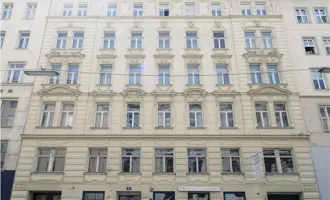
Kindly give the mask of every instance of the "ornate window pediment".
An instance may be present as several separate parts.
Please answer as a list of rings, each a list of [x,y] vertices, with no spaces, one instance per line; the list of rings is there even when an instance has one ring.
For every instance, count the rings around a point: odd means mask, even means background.
[[[53,51],[48,54],[46,54],[46,58],[47,57],[49,62],[52,63],[82,63],[83,59],[85,56],[85,54],[83,54],[80,52],[73,52],[65,50],[63,51]]]
[[[145,56],[146,55],[125,55],[125,59],[126,58],[128,63],[131,64],[143,64]]]
[[[245,30],[252,30],[267,29],[271,30],[272,28],[271,22],[270,22],[267,20],[262,20],[264,21],[258,20],[255,20],[251,21],[241,22],[241,27]]]
[[[141,102],[145,95],[146,95],[146,91],[145,93],[142,89],[136,88],[132,89],[128,88],[130,89],[125,89],[122,93],[122,94],[125,98],[126,102]]]
[[[198,88],[189,88],[191,89],[186,89],[183,94],[186,98],[188,102],[203,102],[204,98],[207,94],[207,93],[204,89]]]
[[[185,60],[185,63],[188,64],[199,64],[201,67],[203,55],[191,54],[193,55],[182,55]]]
[[[175,55],[169,54],[157,54],[159,55],[154,55],[154,56],[156,63],[161,64],[168,64],[172,63],[174,56]]]
[[[263,85],[255,89],[252,89],[249,91],[248,92],[249,95],[289,95],[292,93],[288,90],[275,85]]]
[[[110,102],[112,99],[116,94],[110,87],[96,87],[93,91],[91,94],[90,92],[90,96],[92,96],[95,102]]]
[[[283,54],[281,54],[277,51],[272,51],[260,50],[258,51],[248,51],[247,53],[243,54],[243,56],[249,64],[250,63],[276,63],[280,62],[281,57],[282,59]]]
[[[80,95],[80,93],[77,88],[75,89],[69,86],[65,85],[61,85],[57,84],[58,85],[53,85],[47,88],[45,88],[41,90],[37,93],[42,96],[47,95],[69,95],[76,96]]]
[[[84,23],[80,23],[80,22],[78,23],[72,20],[65,22],[60,22],[57,26],[58,31],[71,30],[77,30],[75,31],[81,30],[85,30],[85,26],[86,27]]]
[[[99,64],[114,64],[115,62],[115,58],[116,60],[117,55],[99,55],[95,56],[99,59]]]

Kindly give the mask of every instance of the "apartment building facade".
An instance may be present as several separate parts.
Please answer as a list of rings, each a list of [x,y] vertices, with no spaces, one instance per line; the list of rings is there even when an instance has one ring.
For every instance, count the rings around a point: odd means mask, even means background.
[[[289,52],[279,1],[255,2],[223,1],[219,2],[205,1],[161,1],[147,0],[138,2],[125,0],[119,1],[51,1],[51,4],[38,64],[59,72],[59,77],[36,77],[33,88],[11,199],[31,199],[137,200],[141,199],[238,200],[253,199],[257,200],[300,199],[317,200],[319,196],[302,109]]]
[[[14,180],[15,172],[19,155],[21,140],[20,136],[24,131],[34,79],[33,77],[29,77],[24,75],[23,71],[29,69],[37,70],[38,62],[46,21],[46,16],[48,15],[49,1],[17,1],[9,0],[1,2],[1,38],[0,42],[1,64],[1,94],[1,162],[1,200],[9,200]]]

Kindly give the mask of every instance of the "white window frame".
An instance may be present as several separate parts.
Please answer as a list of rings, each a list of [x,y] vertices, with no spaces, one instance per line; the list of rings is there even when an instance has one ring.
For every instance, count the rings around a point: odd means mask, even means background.
[[[170,47],[170,33],[168,32],[159,32],[159,39],[158,44],[159,42],[159,48],[162,49],[169,49]],[[163,33],[165,37],[161,37],[161,36]],[[164,34],[169,34],[167,35]],[[167,46],[168,43],[168,48]]]
[[[73,126],[74,108],[74,103],[62,103],[61,107],[60,120],[60,127],[68,127],[72,127]],[[73,106],[72,111],[70,110],[62,110],[64,109],[64,105],[71,105]],[[65,121],[63,126],[62,125],[61,123],[63,118],[63,114],[65,114]],[[70,122],[69,118],[71,118],[72,121]],[[72,116],[70,117],[68,116]]]
[[[269,64],[271,65],[267,65],[268,83],[269,82],[271,84],[281,84],[281,79],[280,74],[278,68],[278,66],[277,65]],[[270,70],[269,67],[274,67],[277,69],[275,70]],[[276,75],[278,78],[278,83],[276,80]]]
[[[274,102],[274,103],[275,119],[277,114],[280,116],[280,124],[277,123],[277,128],[278,127],[290,127],[290,121],[288,112],[287,108],[287,104],[284,102]],[[284,105],[285,109],[283,110],[277,110],[276,107],[277,104],[280,104]],[[284,123],[283,114],[286,115],[287,121],[288,126],[284,126]],[[277,122],[277,120],[275,121]]]
[[[109,123],[108,124],[109,118],[109,103],[97,103],[96,106],[95,114],[94,119],[94,126],[100,128],[107,128]],[[99,105],[103,107],[103,106],[107,105],[108,106],[108,110],[98,110],[97,108]],[[99,123],[97,120],[97,116],[99,113],[101,117]],[[105,118],[106,117],[106,124],[103,124],[103,122]],[[107,116],[105,116],[106,114]]]
[[[55,171],[53,170],[55,162],[54,162],[56,157],[63,158],[64,156],[63,170],[65,170],[65,166],[66,150],[65,148],[38,148],[37,151],[37,155],[35,165],[35,167],[34,171],[37,172],[45,172],[43,171],[37,171],[39,163],[38,160],[43,157],[45,158],[49,157],[49,161],[48,164],[46,173],[47,172],[63,172],[61,171]],[[50,154],[48,155],[40,155],[39,151],[43,149],[45,150],[49,149],[50,150]],[[59,150],[64,150],[65,152],[65,154],[63,155],[56,155],[56,151]]]
[[[274,44],[273,40],[272,33],[271,31],[263,31],[261,32],[263,43],[263,47],[269,49],[270,49],[274,48]],[[267,36],[264,34],[269,33],[269,37],[267,34]]]
[[[184,7],[185,9],[185,16],[195,16],[196,14],[196,4],[194,3],[185,3]],[[189,7],[190,6],[192,7]]]
[[[78,6],[78,11],[77,16],[86,16],[87,14],[88,4],[86,3],[79,3]]]
[[[203,126],[203,108],[201,103],[189,103],[189,127],[194,128],[202,128]],[[200,106],[200,110],[196,111],[190,109],[191,104],[192,105],[196,105],[195,104]],[[190,115],[193,114],[194,116],[194,124],[196,125],[192,126],[192,124],[190,124]],[[201,124],[198,124],[198,114],[200,114],[201,118]]]
[[[85,33],[82,31],[75,31],[77,32],[73,32],[73,35],[72,48],[77,49],[82,49],[83,47],[83,42]],[[82,37],[74,35],[76,34],[80,34],[78,33],[82,33]],[[76,40],[76,45],[74,45],[74,44]]]
[[[250,76],[251,80],[251,84],[261,84],[263,83],[263,79],[262,75],[261,66],[259,65],[253,65],[253,64],[249,66],[250,70],[251,78]],[[251,67],[257,67],[260,69],[258,70],[253,70],[252,72]],[[260,81],[258,78],[260,74]]]
[[[189,172],[192,173],[206,173],[208,171],[207,166],[208,168],[207,159],[207,150],[204,148],[188,148],[188,173],[189,171],[189,166],[190,168],[189,158],[195,158],[196,168],[196,172]],[[199,158],[205,158],[206,171],[200,171],[199,168]],[[197,155],[195,151],[204,153],[204,155]],[[192,151],[194,152],[191,152]]]
[[[138,84],[137,85],[141,84],[141,78],[142,70],[142,66],[140,65],[130,65],[129,68],[129,83],[130,85],[134,85]],[[136,71],[132,70],[132,67],[139,67],[139,71]],[[130,78],[133,77],[133,79]]]
[[[4,104],[5,102],[9,102],[10,103],[10,107],[8,108],[12,108],[15,107],[15,112],[10,114],[6,114],[9,115],[5,118],[1,118],[1,126],[4,127],[11,127],[13,126],[16,114],[16,112],[18,101],[17,99],[0,99],[1,109],[1,114],[3,114]],[[3,117],[3,115],[0,116]],[[16,106],[11,106],[14,105]]]
[[[106,49],[114,49],[115,37],[115,32],[105,32],[104,34],[103,43],[103,47],[101,48]]]
[[[67,42],[67,38],[68,32],[59,32],[57,33],[56,48],[59,49],[65,49],[66,47]],[[60,36],[60,34],[65,34],[65,37]]]
[[[330,38],[323,38],[323,42],[325,47],[326,53],[328,55],[330,55]]]
[[[134,49],[141,49],[142,47],[142,40],[143,36],[142,32],[132,32],[131,34],[131,48]],[[139,35],[139,37],[137,37],[132,34],[137,33],[142,35]],[[141,45],[139,48],[139,40]],[[133,43],[136,45],[132,45]]]
[[[268,173],[283,173],[281,161],[280,159],[283,158],[291,158],[292,160],[293,167],[293,171],[290,173],[294,173],[296,170],[294,161],[293,150],[288,148],[274,148],[276,149],[269,148],[265,148],[262,150],[274,150],[275,155],[274,156],[270,156],[270,155],[265,156],[263,152],[263,157],[266,158],[275,158],[276,160],[276,162],[277,172],[267,172],[265,167],[265,172]],[[279,151],[280,150],[290,150],[291,152],[291,156],[280,156]],[[264,160],[264,165],[265,163],[265,158]],[[266,166],[265,164],[264,166]]]
[[[54,122],[54,118],[56,106],[56,103],[54,102],[44,102],[43,107],[42,114],[41,112],[40,125],[42,127],[52,127]],[[54,105],[54,110],[45,110],[46,105]],[[46,119],[46,123],[44,126],[42,123],[43,117],[45,113],[47,115]],[[52,121],[50,121],[51,117],[51,114],[53,117]]]
[[[7,140],[1,140],[1,150],[0,148],[1,152],[1,158],[4,158],[0,160],[1,161],[0,165],[0,169],[1,171],[4,167],[7,153],[8,149],[9,141]]]
[[[312,71],[311,69],[312,77],[312,78],[314,89],[319,90],[329,89],[327,87],[327,83],[326,78],[324,73],[320,72],[319,73],[319,69],[313,69]],[[324,88],[321,88],[321,81],[323,81]],[[316,86],[314,81],[318,82]]]
[[[228,68],[228,66],[226,65],[219,64],[217,65],[216,66],[217,82],[218,85],[229,85],[230,83]],[[226,72],[218,70],[221,68],[222,68],[226,70]],[[226,76],[228,79],[228,83],[225,82]]]
[[[186,48],[189,49],[197,49],[198,47],[198,37],[197,32],[190,32],[186,32]],[[195,33],[195,36],[193,37],[188,37],[188,34],[190,33]],[[190,44],[190,48],[188,44],[188,42]],[[195,43],[196,45],[196,46],[194,45]],[[194,42],[195,41],[197,42]]]
[[[305,23],[310,23],[310,20],[307,8],[295,8],[296,18],[298,23]],[[301,20],[301,22],[299,22],[299,19],[298,18],[302,19]],[[304,13],[301,11],[303,11],[307,14],[302,14]],[[305,21],[305,17],[306,19],[308,21]],[[298,11],[299,13],[299,14],[297,13]]]
[[[330,105],[319,105],[320,118],[321,118],[322,129],[326,132],[330,132],[330,112],[327,111],[330,110]],[[325,115],[326,116],[322,116],[321,112],[321,108],[322,109]]]
[[[111,85],[112,81],[112,65],[105,65],[101,64],[100,67],[100,79],[99,84],[102,85]],[[111,69],[108,71],[103,72],[102,69],[102,67],[107,67]],[[105,77],[104,82],[102,82],[102,78],[101,77],[103,74]],[[108,79],[109,77],[110,81]]]
[[[6,77],[6,82],[11,83],[18,83],[22,82],[23,76],[23,72],[25,67],[25,63],[9,63],[8,70]],[[14,74],[14,72],[17,72],[15,71],[19,71],[19,77],[17,81],[13,82]],[[22,65],[22,67],[17,68],[17,65]]]
[[[238,158],[239,162],[239,166],[240,170],[238,171],[239,174],[242,170],[242,165],[240,156],[241,158],[241,150],[238,148],[221,148],[221,160],[223,163],[223,158],[229,158],[230,169],[230,173],[238,173],[236,172],[234,172],[233,167],[233,162],[232,158]],[[239,155],[232,155],[231,152],[233,150],[238,150]],[[225,151],[229,151],[229,156],[223,155],[224,150]],[[223,168],[222,171],[224,171]]]
[[[157,119],[158,127],[168,128],[171,127],[171,104],[169,103],[158,103],[157,108],[158,112],[157,113]],[[168,105],[169,109],[167,110],[160,110],[160,106],[162,105]],[[169,113],[169,126],[166,126],[166,115],[168,115]],[[162,120],[162,124],[158,123],[160,122],[160,115]]]
[[[256,32],[252,31],[246,31],[245,33],[245,48],[249,49],[250,48],[256,48]],[[253,36],[247,36],[246,34],[249,33],[253,33]]]
[[[326,9],[326,8],[321,7],[319,8],[314,8],[314,13],[316,18],[316,22],[319,23],[329,23],[328,13]],[[324,15],[320,14],[321,12],[319,11],[323,10],[325,14]],[[317,10],[319,13],[318,15],[316,12]],[[319,20],[320,18],[320,22]],[[324,20],[325,18],[325,22]]]
[[[107,11],[106,16],[109,17],[113,17],[117,16],[117,3],[109,3],[107,6]]]
[[[252,15],[252,13],[251,4],[247,3],[243,3],[239,5],[241,6],[240,7],[241,15],[243,16],[247,16]]]
[[[107,150],[105,151],[108,152],[108,149],[106,148],[89,148],[88,151],[88,161],[87,172],[92,173],[106,173],[107,169],[107,153],[106,154],[104,155],[91,155],[91,150],[99,150],[101,153],[101,150]],[[90,158],[96,158],[96,167],[95,165],[96,172],[92,172],[89,170],[90,162]],[[100,171],[100,158],[106,158],[105,165],[106,165],[105,167],[105,171]]]
[[[77,65],[73,65],[75,64],[71,65],[68,66],[67,79],[66,83],[69,84],[78,84],[79,72],[79,66]],[[70,67],[71,68],[72,67],[77,67],[77,71],[71,71]],[[70,77],[71,79],[68,78]]]
[[[27,3],[26,5],[26,9],[24,17],[26,19],[34,19],[36,11],[37,5],[37,3]]]
[[[169,16],[170,15],[169,11],[170,13],[169,4],[170,3],[160,3],[159,6],[159,16]],[[168,13],[168,15],[165,15],[166,10]]]
[[[228,102],[230,103],[221,102],[220,104],[219,102],[219,106],[220,122],[220,127],[223,128],[231,128],[235,127],[235,123],[233,107],[233,103]],[[231,106],[231,110],[227,110],[225,111],[221,110],[221,105],[225,105],[223,104],[230,104]],[[231,114],[233,119],[233,126],[230,126],[229,119],[229,114]],[[225,118],[226,125],[225,123],[223,126],[221,118],[221,114],[224,114]]]
[[[4,3],[3,2],[2,7],[1,19],[5,19],[7,20],[11,18],[11,15],[13,10],[14,4],[12,3]],[[8,8],[4,8],[7,6],[8,6]],[[6,14],[6,15],[3,14],[7,13]]]
[[[315,38],[303,38],[303,44],[304,48],[309,47],[313,47],[314,49],[314,54],[309,54],[306,52],[306,48],[305,50],[305,54],[308,55],[316,55],[318,54],[318,50],[316,44]],[[306,45],[305,42],[309,43]]]
[[[173,173],[174,171],[174,149],[172,148],[165,149],[163,148],[155,148],[155,172],[158,173]],[[172,162],[173,164],[172,168],[173,170],[172,172],[168,172],[166,169],[167,164],[166,166],[167,161],[166,163],[166,158],[172,158]],[[163,165],[161,171],[158,171],[156,168],[156,158],[161,158],[162,160]],[[164,150],[163,151],[165,150],[166,152],[167,153],[163,153],[160,151]]]
[[[52,67],[52,69],[50,70],[58,72],[60,74],[56,76],[50,76],[49,79],[48,83],[51,84],[59,84],[60,82],[61,68],[63,67],[59,64],[53,64]],[[60,69],[55,69],[55,68],[59,68]]]
[[[171,84],[170,79],[170,65],[159,65],[158,68],[158,85],[167,85]],[[168,71],[164,72],[166,71],[161,71],[161,68],[164,67],[168,68]]]
[[[263,3],[256,3],[256,14],[260,16],[263,16],[267,15],[267,9],[265,4]],[[262,6],[264,7],[261,7]]]
[[[20,31],[19,34],[18,42],[17,47],[19,49],[24,49],[28,48],[28,46],[31,34],[30,31]],[[28,34],[28,36],[23,36],[23,34]],[[20,47],[21,40],[23,40],[22,44]]]
[[[1,31],[0,35],[1,33],[0,42],[0,49],[3,47],[4,39],[5,41],[6,31]]]
[[[226,48],[225,33],[223,32],[213,32],[214,49],[224,49]],[[215,37],[214,34],[216,33],[222,33],[225,35],[222,37]],[[218,44],[218,48],[216,48],[215,43],[216,40]],[[224,47],[221,46],[221,41],[223,41]]]
[[[211,12],[212,16],[220,16],[222,15],[221,4],[222,3],[211,3]]]
[[[136,148],[122,148],[121,163],[121,172],[124,173],[137,173],[132,171],[133,167],[133,158],[139,158],[139,163],[140,163],[139,167],[139,171],[141,171],[141,153],[140,149]],[[124,167],[123,164],[123,158],[129,158],[130,162],[130,168],[129,172],[124,172],[123,167]],[[138,152],[138,155],[131,155],[125,154],[123,153],[127,150],[131,150]]]
[[[63,5],[62,16],[72,16],[73,6],[73,4],[71,3],[64,3]]]
[[[133,5],[133,16],[136,17],[143,16],[143,12],[144,6],[142,2],[134,2]],[[142,8],[137,8],[134,6],[139,6],[137,5],[142,5]]]
[[[129,103],[127,104],[126,123],[126,128],[136,128],[140,127],[141,115],[140,110],[141,112],[141,104],[139,103]],[[129,110],[129,105],[139,105],[139,110]],[[138,120],[139,120],[137,124],[139,126],[135,126],[135,114],[138,114]],[[132,120],[131,124],[128,124],[128,115],[132,115]]]
[[[201,84],[200,75],[200,71],[199,67],[200,69],[199,65],[188,65],[187,68],[188,80],[188,84],[191,85],[197,85]],[[197,67],[197,70],[199,71],[194,71],[196,70],[189,68],[192,67]],[[192,82],[189,82],[190,78],[189,80],[189,77],[192,77]],[[196,78],[197,77],[199,78]]]
[[[258,128],[269,127],[270,127],[270,118],[269,114],[268,103],[266,102],[255,102],[255,105],[256,119]],[[257,110],[256,104],[265,104],[266,108],[266,110]],[[258,125],[259,124],[258,121],[258,117],[257,117],[259,114],[261,121],[261,126]],[[267,116],[267,120],[269,121],[264,121],[264,118],[263,117],[265,113]]]

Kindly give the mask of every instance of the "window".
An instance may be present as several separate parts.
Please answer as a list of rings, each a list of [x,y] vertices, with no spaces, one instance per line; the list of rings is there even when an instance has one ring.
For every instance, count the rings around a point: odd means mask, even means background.
[[[8,146],[8,141],[1,141],[1,158],[0,163],[1,161],[0,168],[1,169],[3,169],[5,162],[6,155]]]
[[[211,4],[212,16],[221,16],[221,4],[217,3],[213,3]]]
[[[193,172],[197,173],[202,172],[207,172],[206,152],[206,149],[188,149],[188,164],[189,172]]]
[[[266,4],[256,4],[256,7],[257,15],[267,15],[267,11],[265,5]]]
[[[289,121],[288,114],[287,110],[286,105],[285,103],[274,103],[275,113],[276,120],[277,126],[278,127],[289,127]]]
[[[88,172],[96,173],[101,172],[105,173],[107,170],[107,148],[89,148],[88,163]]]
[[[293,158],[291,149],[264,149],[263,152],[265,168],[266,172],[277,173],[294,173]]]
[[[87,14],[87,8],[88,4],[84,3],[83,4],[79,4],[78,9],[78,16],[86,16]]]
[[[10,19],[11,17],[12,12],[14,5],[15,4],[8,4],[4,3],[2,6],[2,10],[3,8],[1,18],[4,19]]]
[[[175,200],[175,192],[153,192],[153,199],[156,200]]]
[[[163,49],[167,49],[170,48],[170,33],[168,32],[160,32],[159,35],[159,48]]]
[[[139,49],[142,48],[142,33],[140,32],[134,32],[136,33],[132,33],[131,36],[131,48]]]
[[[160,4],[159,7],[159,16],[169,16],[169,4]]]
[[[224,200],[246,200],[245,193],[246,192],[224,192]]]
[[[105,32],[104,34],[103,49],[114,49],[114,47],[115,33],[113,32]]]
[[[318,23],[327,23],[329,22],[326,9],[324,8],[315,8],[314,10],[316,18]]]
[[[39,172],[62,172],[64,171],[65,157],[66,151],[65,149],[57,148],[40,148],[38,149],[37,162],[36,171]]]
[[[60,80],[61,66],[61,65],[54,64],[56,65],[52,65],[52,71],[55,71],[59,73],[59,75],[55,76],[50,76],[49,79],[49,84],[59,84]]]
[[[227,65],[216,65],[217,77],[217,84],[222,85],[226,84],[225,85],[229,84],[229,76],[228,72]]]
[[[72,103],[63,103],[62,106],[61,114],[60,127],[72,127],[73,119],[73,114],[74,104]]]
[[[219,104],[220,110],[220,127],[225,128],[234,127],[234,122],[233,107],[231,103],[221,103]]]
[[[263,43],[264,48],[273,48],[273,42],[272,33],[270,32],[261,32]]]
[[[5,38],[6,32],[5,31],[1,31],[0,35],[1,33],[0,42],[0,48],[2,48]]]
[[[136,173],[140,172],[140,149],[122,149],[122,172],[129,172]]]
[[[83,45],[84,32],[74,32],[73,43],[72,49],[73,48],[79,48],[81,49]]]
[[[296,8],[296,15],[298,23],[309,23],[310,21],[308,16],[307,9],[303,8]]]
[[[250,4],[241,4],[240,8],[241,6],[241,15],[251,15],[251,8]]]
[[[100,68],[101,66],[100,72],[101,70],[100,75],[100,80],[99,84],[106,85],[110,85],[111,83],[112,67],[111,65],[101,65]]]
[[[63,9],[62,16],[71,16],[72,15],[72,11],[73,5],[71,4],[64,4]]]
[[[191,200],[210,200],[209,197],[209,193],[201,192],[196,193],[190,192],[188,194],[188,199]]]
[[[15,118],[15,114],[17,106],[17,100],[2,100],[1,105],[1,127],[12,127]]]
[[[110,17],[115,17],[117,14],[117,4],[115,3],[110,3],[109,5],[108,3],[107,16]]]
[[[255,32],[245,32],[245,36],[246,48],[256,48],[256,43]]]
[[[136,66],[135,65],[131,65],[130,67],[129,76],[129,84],[132,85],[137,84],[141,84],[141,67],[140,65]]]
[[[35,3],[27,3],[26,11],[25,13],[25,17],[23,18],[28,19],[32,19],[34,18],[37,6],[37,4]]]
[[[173,155],[173,149],[155,149],[155,172],[160,172],[164,173],[168,172],[172,172],[174,171],[173,168],[174,167],[173,160],[174,160]]]
[[[160,85],[169,85],[170,83],[170,66],[166,65],[160,65],[159,68],[158,83]]]
[[[214,48],[216,49],[225,48],[225,43],[224,32],[213,32]]]
[[[12,63],[8,65],[10,66],[9,67],[6,80],[7,80],[8,83],[18,83],[22,81],[23,74],[23,70],[25,66],[25,64],[16,64]]]
[[[43,105],[43,109],[41,119],[41,126],[44,127],[52,127],[53,125],[54,114],[55,108],[55,103],[49,102],[48,103],[44,103]]]
[[[257,124],[259,128],[264,127],[270,127],[268,113],[267,103],[265,102],[259,102],[255,103],[256,114]]]
[[[280,80],[279,73],[277,65],[267,65],[267,68],[268,80],[270,84],[280,84]]]
[[[94,191],[90,192],[85,192],[84,190],[83,194],[84,198],[83,196],[83,200],[104,200],[104,192],[96,192]]]
[[[330,55],[330,38],[326,38],[324,39],[323,40],[326,51],[326,54],[329,55]],[[2,47],[2,42],[1,45]]]
[[[303,40],[305,51],[306,54],[309,55],[313,55],[317,54],[317,49],[316,47],[314,38],[304,38]]]
[[[108,126],[109,107],[109,104],[105,103],[99,103],[96,105],[95,122],[95,127],[102,128],[107,128]]]
[[[134,128],[139,127],[140,110],[140,104],[127,104],[127,114],[126,127],[129,128]]]
[[[188,70],[188,84],[200,84],[199,70],[199,66],[197,65],[189,65],[187,66]]]
[[[161,103],[163,104],[158,104],[158,127],[171,127],[171,105],[167,103]]]
[[[23,49],[27,48],[29,41],[30,36],[30,32],[20,32],[18,44],[17,48]]]
[[[321,119],[324,132],[325,131],[330,131],[330,106],[329,106],[323,105],[325,106],[320,106],[319,108],[321,116]]]
[[[195,4],[193,3],[185,3],[185,16],[194,16],[196,15],[195,10]]]
[[[66,48],[67,36],[67,32],[58,32],[57,37],[56,48],[60,49],[64,49]]]
[[[69,68],[67,78],[67,84],[77,84],[78,78],[79,66],[77,65],[69,65]]]
[[[189,104],[189,126],[193,128],[199,128],[203,127],[203,119],[202,108],[201,104]]]
[[[240,161],[240,150],[238,149],[221,149],[222,163],[222,168],[223,172],[241,172]]]
[[[312,75],[314,87],[316,89],[327,89],[325,76],[324,73],[319,72],[319,70],[318,69],[314,69],[313,71],[312,69]]]
[[[133,3],[133,16],[143,16],[143,3]]]
[[[188,49],[194,49],[198,48],[197,45],[197,33],[195,32],[187,32],[186,35],[186,45]]]
[[[262,81],[262,76],[261,69],[259,65],[250,65],[250,69],[251,83],[254,84],[260,84],[264,81]]]

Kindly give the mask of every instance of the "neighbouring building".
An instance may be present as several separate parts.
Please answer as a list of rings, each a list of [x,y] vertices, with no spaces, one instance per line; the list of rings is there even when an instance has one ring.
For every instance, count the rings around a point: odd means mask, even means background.
[[[23,71],[27,69],[37,69],[37,66],[46,23],[46,17],[48,14],[48,9],[50,5],[48,0],[24,1],[7,0],[1,2],[1,29],[0,47],[1,61],[1,79],[0,83],[1,89],[0,97],[1,105],[1,194],[1,200],[9,200],[14,180],[15,172],[20,151],[21,139],[20,135],[23,134],[27,116],[34,79],[34,77],[29,77],[24,75]]]

